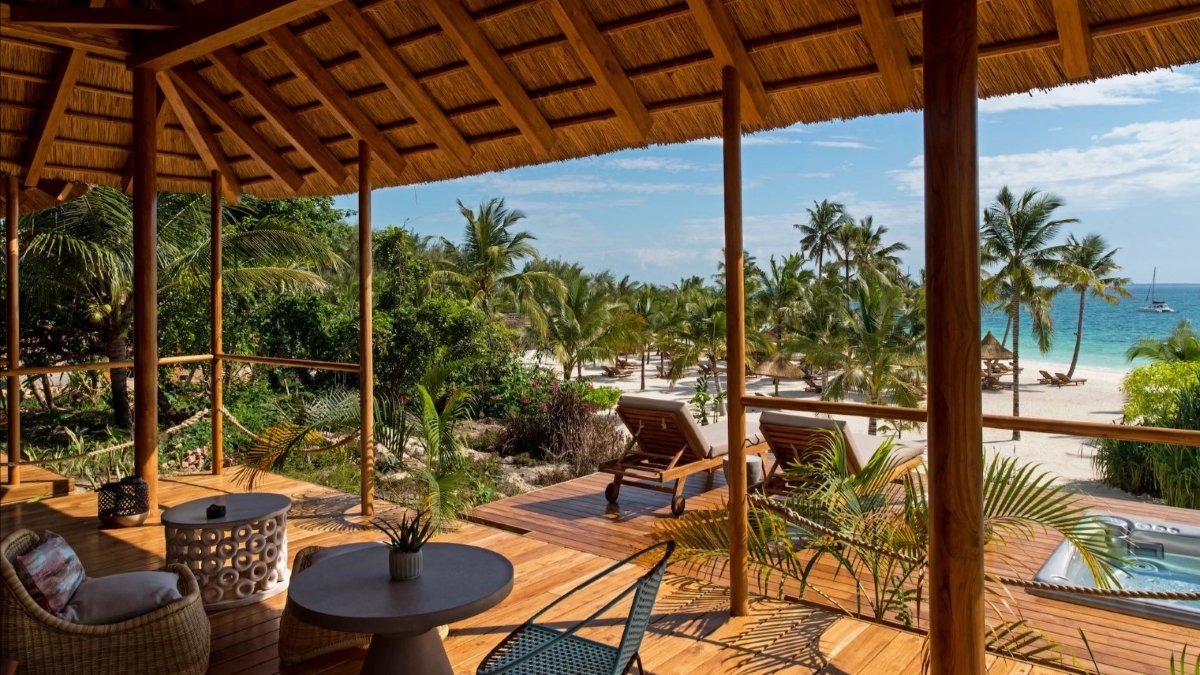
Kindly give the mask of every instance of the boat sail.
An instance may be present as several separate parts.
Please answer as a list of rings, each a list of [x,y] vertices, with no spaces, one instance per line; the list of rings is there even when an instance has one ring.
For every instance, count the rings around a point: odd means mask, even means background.
[[[1150,313],[1173,313],[1177,312],[1164,301],[1155,299],[1156,281],[1156,267],[1152,279],[1152,283],[1146,301],[1147,304],[1138,309],[1139,312]]]

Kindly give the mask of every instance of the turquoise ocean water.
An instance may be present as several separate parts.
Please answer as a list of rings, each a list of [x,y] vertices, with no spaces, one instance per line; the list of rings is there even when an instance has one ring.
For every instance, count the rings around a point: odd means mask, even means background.
[[[1079,361],[1082,365],[1125,370],[1130,367],[1124,355],[1131,344],[1142,336],[1166,337],[1182,319],[1189,319],[1200,328],[1200,284],[1158,284],[1155,298],[1166,301],[1177,312],[1172,314],[1141,313],[1137,309],[1145,304],[1149,284],[1138,284],[1127,287],[1134,296],[1113,306],[1089,297],[1086,304],[1083,337]],[[1029,320],[1027,315],[1022,318],[1022,358],[1065,364],[1069,363],[1073,352],[1078,311],[1078,294],[1065,292],[1056,297],[1051,313],[1055,326],[1055,337],[1050,351],[1045,354],[1040,353],[1028,328]],[[985,333],[990,330],[999,339],[1003,338],[1006,320],[1002,316],[989,314],[986,307],[982,325]],[[1011,336],[1006,346],[1011,347]]]

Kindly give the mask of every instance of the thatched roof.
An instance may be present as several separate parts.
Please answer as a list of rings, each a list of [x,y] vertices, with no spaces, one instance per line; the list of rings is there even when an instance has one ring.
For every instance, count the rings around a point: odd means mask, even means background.
[[[797,379],[805,377],[806,374],[803,368],[794,364],[787,356],[781,354],[760,363],[751,370],[757,375],[779,379]]]
[[[988,361],[1007,360],[1014,358],[1014,353],[1003,347],[990,331],[989,331],[983,339],[981,345],[981,354],[982,360]]]
[[[165,104],[158,135],[160,190],[205,191],[212,163],[226,159],[242,190],[264,197],[341,194],[356,189],[354,173],[360,129],[351,129],[314,82],[298,75],[297,58],[318,66],[400,157],[403,170],[377,172],[376,186],[411,184],[611,152],[620,149],[712,137],[720,134],[720,65],[713,53],[744,50],[762,87],[762,97],[746,96],[748,131],[920,108],[921,5],[913,0],[898,2],[870,40],[856,8],[875,4],[843,0],[466,0],[461,4],[419,0],[347,0],[337,5],[311,1],[294,6],[327,7],[323,12],[295,18],[271,41],[258,34],[238,40],[220,59],[205,53],[184,59],[168,82],[185,101]],[[189,8],[175,31],[57,28],[13,22],[13,5],[0,6],[0,172],[24,174],[37,144],[39,117],[47,117],[56,99],[66,108],[45,149],[42,177],[118,185],[127,177],[132,134],[131,74],[125,64],[185,41],[200,22],[195,13],[233,0],[207,0]],[[1200,3],[1195,0],[1090,0],[1083,3],[1092,55],[1069,64],[1063,53],[1086,54],[1082,41],[1066,50],[1060,43],[1053,0],[980,0],[980,96],[989,97],[1056,86],[1074,79],[1109,77],[1200,60]],[[358,50],[366,53],[364,25],[387,41],[382,57],[416,80],[392,85]],[[219,157],[202,159],[176,108],[189,108],[214,135]],[[232,74],[238,68],[300,121],[289,131]],[[203,104],[196,87],[230,107],[252,132],[255,149]],[[739,38],[714,50],[706,37],[706,10],[728,18]],[[73,87],[55,97],[72,51],[62,43],[86,45]],[[881,76],[874,54],[899,53],[907,77]],[[466,9],[459,17],[481,42],[444,29],[455,21],[433,10],[450,5]],[[299,150],[295,135],[310,135],[332,155]],[[582,43],[617,64],[607,72],[578,48]],[[269,171],[262,154],[281,155],[284,164]],[[472,48],[493,54],[489,71]],[[297,41],[304,54],[288,56],[283,52]],[[230,4],[242,11],[259,3]]]

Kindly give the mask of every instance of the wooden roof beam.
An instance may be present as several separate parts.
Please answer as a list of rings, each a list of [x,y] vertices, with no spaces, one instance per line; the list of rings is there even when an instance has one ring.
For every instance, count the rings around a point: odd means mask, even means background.
[[[349,173],[329,150],[299,119],[282,99],[253,72],[232,47],[225,47],[212,52],[209,56],[231,79],[242,92],[312,165],[335,186],[340,186],[349,177]]]
[[[465,165],[471,161],[473,152],[464,137],[420,84],[358,7],[352,2],[346,0],[326,10],[326,14],[345,31],[358,39],[357,48],[361,56],[377,73],[391,92],[432,137],[439,147],[451,154],[460,163]]]
[[[56,58],[55,69],[50,82],[50,92],[40,111],[34,131],[29,141],[23,166],[24,184],[28,187],[35,186],[40,179],[58,130],[65,116],[67,106],[74,92],[74,87],[87,53],[80,49],[67,49]]]
[[[44,43],[64,47],[81,49],[92,53],[121,58],[128,57],[132,52],[132,36],[128,33],[115,30],[51,27],[11,22],[11,13],[18,6],[0,2],[0,37],[22,39],[37,43]]]
[[[884,87],[892,103],[905,108],[913,106],[917,89],[916,80],[910,59],[906,50],[891,0],[855,0],[862,22],[862,31],[871,49],[883,80]]]
[[[304,180],[289,163],[254,130],[190,65],[175,67],[168,72],[171,80],[224,129],[235,137],[288,191],[295,192],[303,185]]]
[[[471,64],[473,71],[482,81],[537,153],[543,156],[549,155],[555,144],[555,136],[549,124],[483,33],[458,0],[423,0],[422,4],[447,34],[455,41],[466,60]]]
[[[396,177],[400,179],[407,163],[387,137],[382,133],[333,78],[301,41],[286,27],[278,27],[260,36],[272,47],[275,54],[292,70],[312,85],[318,98],[350,134],[370,145]]]
[[[627,139],[635,143],[644,143],[653,122],[647,109],[615,55],[584,6],[581,0],[550,0],[549,5],[551,12],[576,53],[584,64],[616,114]]]
[[[169,30],[181,28],[184,18],[181,12],[169,10],[130,8],[88,8],[42,5],[13,5],[10,19],[12,23],[73,29],[88,28],[140,30]]]
[[[719,67],[732,66],[738,71],[741,80],[743,113],[748,123],[754,125],[762,123],[770,111],[771,103],[758,72],[748,54],[744,44],[722,0],[686,0],[692,14]]]
[[[208,0],[199,4],[184,7],[185,21],[182,28],[157,35],[142,42],[128,61],[129,67],[146,67],[156,70],[162,70],[176,66],[219,49],[252,37],[328,7],[340,0],[257,0],[250,2],[243,0]]]
[[[1059,39],[1063,54],[1063,63],[1066,76],[1073,80],[1087,79],[1092,77],[1092,38],[1086,10],[1083,0],[1053,0],[1053,5]]]
[[[171,106],[189,138],[206,167],[211,171],[216,171],[223,177],[222,186],[225,199],[232,203],[239,203],[242,192],[240,182],[214,134],[208,121],[198,106],[179,89],[176,82],[167,71],[157,74],[157,79],[165,101]],[[162,117],[163,113],[159,111],[158,117]]]

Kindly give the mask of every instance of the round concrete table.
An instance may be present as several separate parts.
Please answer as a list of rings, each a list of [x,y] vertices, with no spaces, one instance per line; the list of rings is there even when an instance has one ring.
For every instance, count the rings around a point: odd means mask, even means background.
[[[291,500],[284,495],[265,493],[243,493],[197,499],[166,510],[160,517],[165,529],[167,563],[182,563],[190,568],[197,580],[205,608],[209,611],[253,603],[271,597],[287,588],[289,581],[286,527]],[[223,504],[227,509],[224,517],[207,519],[206,511],[210,504]]]
[[[453,671],[436,627],[474,616],[498,604],[511,593],[514,567],[504,556],[478,547],[458,544],[429,543],[423,549],[422,573],[416,580],[394,581],[389,576],[387,547],[372,547],[336,556],[313,565],[296,578],[289,591],[289,601],[296,618],[323,629],[374,634],[361,673],[370,674],[452,675]]]

